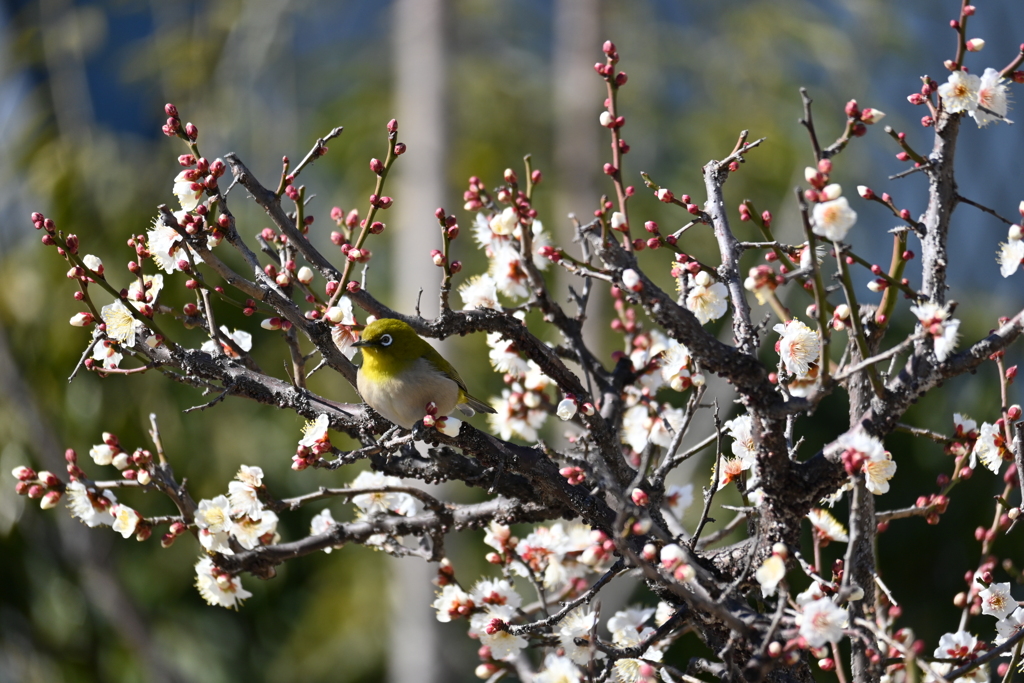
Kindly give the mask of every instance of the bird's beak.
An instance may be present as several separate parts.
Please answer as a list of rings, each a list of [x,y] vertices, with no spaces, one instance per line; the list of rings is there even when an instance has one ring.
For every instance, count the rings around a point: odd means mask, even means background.
[[[360,347],[372,346],[374,343],[366,340],[360,339],[352,344],[353,347],[362,348]]]

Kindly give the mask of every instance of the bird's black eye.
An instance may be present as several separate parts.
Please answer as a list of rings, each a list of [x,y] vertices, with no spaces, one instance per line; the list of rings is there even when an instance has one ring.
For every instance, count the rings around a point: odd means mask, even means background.
[[[385,334],[380,337],[380,345],[386,347],[390,346],[394,340],[390,334]]]

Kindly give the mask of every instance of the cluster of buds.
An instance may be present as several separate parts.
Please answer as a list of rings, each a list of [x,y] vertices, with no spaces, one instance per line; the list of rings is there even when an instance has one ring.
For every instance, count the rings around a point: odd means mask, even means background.
[[[830,323],[832,328],[838,331],[844,330],[847,326],[851,311],[850,307],[847,304],[843,303],[835,307]]]
[[[586,473],[580,466],[565,466],[559,470],[559,474],[571,485],[578,485],[583,483],[586,478]]]
[[[915,503],[915,507],[928,510],[926,517],[927,524],[934,525],[939,523],[940,519],[940,515],[946,512],[948,506],[949,500],[947,496],[942,494],[930,494],[926,496],[919,496]]]
[[[489,552],[485,557],[486,561],[491,564],[502,565],[512,561],[516,555],[515,550],[520,540],[516,536],[512,535],[510,527],[502,525],[493,524],[488,528],[487,535],[487,544],[496,547],[496,551]]]
[[[149,484],[151,480],[151,472],[153,461],[152,452],[138,447],[131,455],[123,450],[116,435],[105,431],[102,436],[102,443],[94,446],[90,450],[89,455],[98,466],[112,466],[119,470],[125,479],[135,480],[144,485]]]
[[[433,402],[428,402],[425,407],[425,414],[422,420],[423,425],[428,428],[432,428],[445,435],[451,437],[457,437],[461,429],[462,421],[456,418],[449,416],[437,415],[437,405]]]
[[[622,290],[614,285],[611,290],[617,317],[613,318],[610,324],[612,330],[629,334],[634,334],[637,330],[636,314],[634,310],[628,306],[622,295]]]
[[[356,263],[366,263],[371,259],[372,253],[369,249],[356,247],[353,245],[347,243],[341,245],[340,249],[342,254],[350,261]]]
[[[471,176],[468,182],[468,188],[464,193],[464,209],[467,211],[476,211],[481,209],[490,202],[490,198],[486,190],[485,184],[476,176]]]
[[[162,536],[161,541],[161,546],[164,548],[169,548],[174,542],[176,538],[186,533],[188,528],[182,521],[175,521],[169,526],[169,531]]]
[[[861,109],[856,100],[850,100],[845,106],[845,110],[848,120],[847,124],[851,135],[859,137],[867,133],[866,125],[871,125],[878,122],[885,117],[885,113],[879,110],[868,107]]]
[[[182,126],[178,111],[175,105],[171,103],[167,103],[164,107],[164,111],[168,117],[165,123],[162,127],[162,132],[169,137],[179,136],[191,142],[195,142],[198,137],[198,128],[190,122]]]
[[[671,573],[674,578],[681,583],[685,583],[691,581],[695,578],[696,574],[695,570],[685,561],[687,556],[686,552],[678,545],[673,543],[665,546],[661,549],[659,557],[662,568]]]
[[[11,471],[16,480],[15,491],[18,495],[24,495],[31,499],[39,500],[41,509],[50,509],[56,506],[64,493],[65,485],[58,477],[49,471],[44,470],[37,472],[28,466],[18,466]]]
[[[438,565],[438,571],[437,575],[433,581],[434,585],[441,587],[453,584],[455,580],[455,571],[453,566],[448,558],[442,558]]]
[[[769,295],[772,293],[782,284],[781,279],[769,265],[759,265],[752,268],[748,271],[748,276],[744,282],[744,288],[749,291],[755,294],[758,301],[762,305],[767,302]],[[769,255],[774,256],[774,252],[769,252]]]

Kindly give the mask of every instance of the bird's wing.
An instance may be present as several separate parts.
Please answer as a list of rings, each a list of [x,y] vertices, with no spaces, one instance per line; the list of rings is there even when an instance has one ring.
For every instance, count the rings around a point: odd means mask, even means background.
[[[436,368],[440,372],[455,381],[464,394],[468,395],[468,390],[465,384],[453,366],[438,352],[431,345],[427,344],[422,357]]]

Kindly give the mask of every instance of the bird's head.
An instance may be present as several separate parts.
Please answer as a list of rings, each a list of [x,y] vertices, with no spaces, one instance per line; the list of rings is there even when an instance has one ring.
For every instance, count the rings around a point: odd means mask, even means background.
[[[378,361],[388,361],[397,362],[413,360],[421,357],[424,352],[423,346],[430,346],[417,335],[415,331],[406,323],[397,319],[383,318],[370,323],[363,331],[360,340],[352,345],[361,349],[366,356],[371,357]]]

